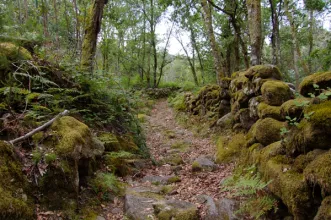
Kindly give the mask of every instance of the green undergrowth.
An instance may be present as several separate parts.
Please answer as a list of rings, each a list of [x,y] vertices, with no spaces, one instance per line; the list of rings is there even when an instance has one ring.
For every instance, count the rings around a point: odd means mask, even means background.
[[[249,216],[251,218],[256,219],[260,219],[271,211],[277,211],[277,201],[267,190],[267,186],[273,181],[264,182],[261,176],[257,171],[255,165],[248,167],[240,167],[236,169],[233,175],[227,178],[221,183],[221,187],[222,191],[226,191],[230,197],[240,198],[240,206],[236,213],[236,214]]]

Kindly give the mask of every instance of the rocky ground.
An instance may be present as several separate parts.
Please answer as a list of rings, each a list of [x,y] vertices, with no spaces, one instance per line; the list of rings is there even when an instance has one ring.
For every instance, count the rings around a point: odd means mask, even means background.
[[[103,216],[107,219],[125,219],[124,215],[132,219],[171,219],[173,216],[176,219],[219,219],[215,217],[220,215],[219,211],[229,211],[227,210],[219,210],[227,206],[231,208],[232,203],[223,198],[225,194],[220,191],[220,183],[225,177],[230,175],[233,168],[233,164],[225,165],[219,165],[214,163],[215,144],[208,138],[203,138],[180,126],[175,120],[175,114],[165,99],[157,102],[144,124],[147,138],[147,144],[150,150],[154,163],[146,166],[137,173],[123,180],[129,184],[123,201],[115,200],[113,204],[105,208],[105,212]],[[120,206],[124,206],[124,214],[120,210]]]

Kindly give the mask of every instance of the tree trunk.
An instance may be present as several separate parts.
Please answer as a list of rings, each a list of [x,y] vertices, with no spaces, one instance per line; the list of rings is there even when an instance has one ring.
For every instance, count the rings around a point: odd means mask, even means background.
[[[250,38],[251,46],[251,64],[252,66],[261,64],[261,52],[262,40],[261,9],[261,0],[248,0],[246,1],[248,12],[248,22]]]
[[[312,54],[314,41],[313,37],[313,33],[314,17],[314,12],[311,8],[310,10],[310,19],[309,26],[310,24],[309,31],[309,49],[308,53],[309,53],[308,65],[309,69],[309,73],[313,72],[312,71],[312,60],[311,56]]]
[[[224,74],[222,70],[222,57],[220,51],[219,46],[216,41],[212,24],[211,8],[209,6],[207,2],[207,0],[201,0],[201,3],[203,11],[203,15],[205,27],[206,28],[210,44],[211,47],[214,60],[214,66],[216,73],[217,84],[218,82],[219,84],[221,76],[222,77],[224,77]]]
[[[269,0],[271,13],[272,25],[272,33],[271,37],[272,51],[272,64],[274,65],[278,65],[279,63],[280,56],[279,55],[280,52],[279,51],[280,46],[279,43],[279,23],[277,10],[275,2],[275,0]]]
[[[78,12],[77,0],[73,0],[74,7],[75,13],[76,24],[75,27],[76,42],[76,46],[75,46],[76,51],[80,51],[81,44],[80,31],[80,23],[79,19]]]
[[[204,76],[204,69],[201,56],[200,51],[197,44],[196,39],[195,33],[193,29],[191,22],[189,28],[190,29],[191,39],[193,49],[196,51],[198,58],[201,71],[201,76],[203,85],[205,83]],[[197,82],[198,84],[198,79]]]
[[[297,37],[297,33],[296,28],[294,22],[294,18],[293,20],[292,14],[289,10],[288,5],[289,7],[288,0],[286,0],[284,1],[285,11],[286,15],[290,23],[291,28],[292,40],[293,48],[295,52],[294,57],[295,58],[297,58],[297,61],[300,60],[301,63],[304,71],[306,75],[309,75],[309,69],[306,63],[301,57],[301,52],[299,44]],[[299,84],[299,80],[300,76],[299,75],[299,71],[297,70],[296,75],[296,84]],[[293,64],[295,65],[294,69],[297,69],[298,69],[296,65],[297,65],[297,62]]]
[[[97,43],[97,37],[99,32],[100,32],[103,13],[103,9],[105,5],[107,2],[107,0],[95,0],[90,10],[87,25],[85,29],[85,34],[82,47],[82,54],[81,65],[82,69],[91,73],[93,72],[93,62],[95,55]]]

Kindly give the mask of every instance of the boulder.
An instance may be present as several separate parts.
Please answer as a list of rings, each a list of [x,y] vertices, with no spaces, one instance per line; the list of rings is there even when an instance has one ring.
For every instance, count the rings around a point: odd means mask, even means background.
[[[262,85],[261,90],[263,99],[266,104],[274,106],[278,106],[282,105],[285,101],[287,101],[292,98],[293,95],[291,91],[289,86],[285,83],[281,81],[267,81]]]
[[[292,126],[289,132],[285,137],[287,141],[284,144],[286,148],[288,155],[298,155],[302,153],[306,153],[314,149],[323,149],[327,150],[330,149],[331,136],[329,135],[331,132],[331,101],[326,101],[319,104],[313,104],[304,109],[304,114],[309,115],[308,117],[301,120],[297,126]]]
[[[281,107],[277,106],[271,106],[263,102],[261,102],[257,107],[258,115],[260,119],[268,118],[272,118],[277,120],[281,120],[286,118],[281,117]]]
[[[310,101],[308,98],[295,98],[297,99],[292,99],[285,102],[281,105],[280,112],[281,117],[284,118],[287,116],[288,116],[291,118],[296,118],[294,117],[300,118],[300,117],[302,114],[304,107],[308,105]]]
[[[247,139],[250,145],[251,145],[257,142],[262,144],[265,146],[280,140],[281,139],[280,130],[281,128],[286,126],[286,123],[278,121],[274,119],[270,118],[264,118],[266,119],[261,119],[256,122],[251,128],[247,135]]]
[[[154,184],[159,185],[157,184],[165,185],[169,183],[173,177],[175,177],[174,175],[166,176],[159,176],[147,175],[149,176],[145,176],[142,180],[142,182],[147,182],[147,181]]]
[[[236,155],[237,157],[245,146],[245,142],[246,142],[244,134],[240,133],[239,133],[235,135],[228,141],[224,139],[226,138],[220,137],[219,138],[217,142],[216,162],[219,163],[225,163],[229,162],[235,158]]]
[[[320,207],[319,208],[317,213],[315,217],[314,216],[314,220],[326,220],[331,219],[331,196],[327,196],[329,197],[324,198]]]
[[[257,78],[267,79],[271,78],[273,79],[282,80],[282,75],[277,67],[273,65],[257,65],[250,68],[245,72],[245,76],[250,79],[254,79],[253,80]]]
[[[221,128],[226,129],[228,129],[232,128],[233,124],[233,118],[231,113],[228,113],[222,117],[218,120],[216,124]]]
[[[35,207],[31,187],[27,179],[22,171],[22,166],[20,162],[15,158],[12,147],[4,142],[0,141],[0,196],[0,219],[35,219],[34,211]]]
[[[195,159],[192,165],[192,169],[193,168],[193,164],[196,164],[197,167],[201,168],[201,170],[212,171],[216,168],[216,164],[206,156],[204,156],[202,155]]]
[[[225,220],[223,219],[231,220],[235,220],[240,219],[235,213],[239,208],[239,203],[237,200],[225,198],[221,198],[220,200],[216,201],[215,201],[209,196],[205,196],[202,197],[204,197],[207,209],[206,212],[206,216],[203,218],[206,220]]]
[[[309,93],[311,93],[315,95],[319,95],[321,89],[326,89],[331,87],[331,71],[327,72],[321,72],[313,74],[304,78],[302,82],[301,82],[299,86],[299,90],[300,94],[306,97],[310,97]],[[314,85],[314,84],[318,85],[319,88],[315,88]]]
[[[91,175],[95,166],[95,158],[101,156],[104,151],[104,145],[93,135],[88,126],[70,116],[65,116],[56,120],[48,130],[44,132],[43,138],[38,149],[42,149],[42,152],[45,156],[44,160],[48,163],[47,172],[41,177],[39,185],[40,189],[43,194],[41,201],[49,209],[63,209],[70,208],[75,209],[78,194],[80,185],[82,185],[86,182],[85,178],[89,175]],[[47,162],[47,155],[53,155],[49,161]]]

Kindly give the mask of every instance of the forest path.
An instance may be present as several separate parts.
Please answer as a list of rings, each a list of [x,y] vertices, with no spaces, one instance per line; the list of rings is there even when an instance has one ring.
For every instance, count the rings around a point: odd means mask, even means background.
[[[209,138],[204,138],[194,134],[177,123],[175,119],[175,113],[168,105],[167,100],[158,100],[144,124],[147,145],[156,164],[146,166],[137,173],[131,177],[127,177],[125,180],[129,185],[126,191],[124,205],[124,214],[132,219],[159,219],[155,217],[155,203],[163,203],[167,210],[173,210],[170,212],[175,213],[179,210],[184,211],[194,207],[198,211],[199,219],[204,219],[207,211],[206,204],[210,204],[210,201],[215,201],[225,196],[220,190],[220,182],[226,177],[230,175],[233,168],[233,164],[225,165],[218,165],[213,162],[214,155],[216,151],[216,147]],[[109,218],[110,214],[108,212],[107,219],[124,219],[113,216]],[[192,170],[192,164],[195,164],[195,171]],[[174,216],[179,219],[183,217]]]

